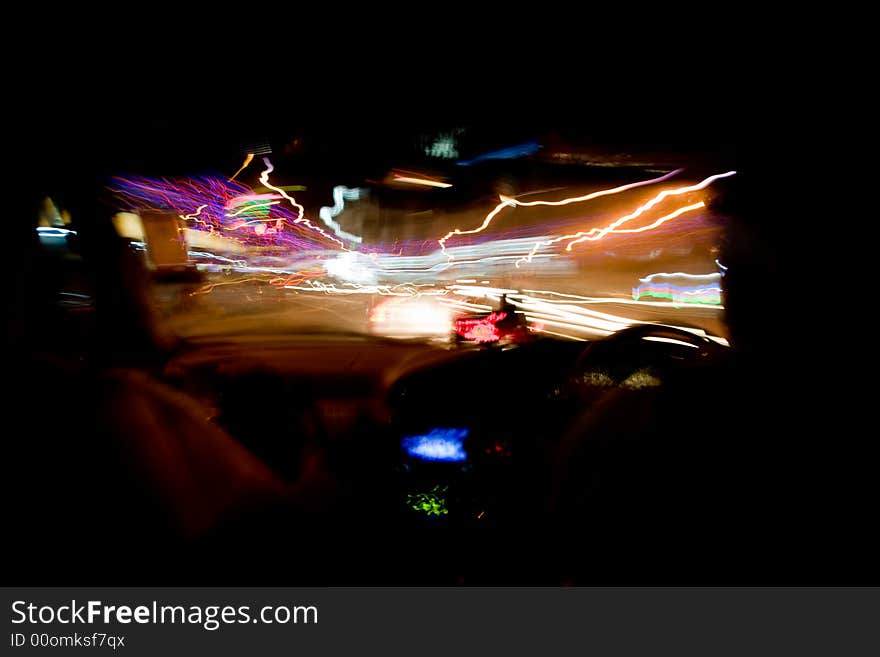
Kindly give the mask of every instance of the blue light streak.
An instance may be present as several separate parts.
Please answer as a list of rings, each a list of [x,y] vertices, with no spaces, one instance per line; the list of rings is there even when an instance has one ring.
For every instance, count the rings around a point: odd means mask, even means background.
[[[538,142],[533,141],[483,154],[469,160],[462,160],[455,163],[459,166],[470,166],[481,161],[497,159],[514,159],[533,154],[540,150],[541,146]]]

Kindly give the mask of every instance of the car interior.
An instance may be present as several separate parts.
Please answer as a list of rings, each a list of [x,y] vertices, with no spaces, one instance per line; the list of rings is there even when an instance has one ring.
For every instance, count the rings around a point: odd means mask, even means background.
[[[710,204],[730,238],[719,249],[731,325],[729,342],[683,324],[640,322],[581,342],[513,328],[507,338],[484,342],[465,332],[443,341],[301,326],[294,331],[271,327],[181,335],[170,328],[168,306],[187,307],[206,280],[193,271],[157,272],[141,252],[113,231],[104,188],[74,191],[74,223],[54,233],[29,225],[17,235],[8,341],[10,346],[9,431],[6,465],[13,560],[20,576],[52,583],[215,585],[538,585],[717,584],[796,581],[809,572],[833,580],[846,566],[816,562],[816,553],[804,547],[827,539],[832,527],[851,524],[815,484],[817,462],[788,422],[778,383],[791,375],[773,318],[781,313],[763,288],[774,285],[776,235],[753,230],[766,180],[745,170],[731,185],[719,184]],[[458,321],[485,327],[488,310]],[[262,285],[261,304],[278,291]]]

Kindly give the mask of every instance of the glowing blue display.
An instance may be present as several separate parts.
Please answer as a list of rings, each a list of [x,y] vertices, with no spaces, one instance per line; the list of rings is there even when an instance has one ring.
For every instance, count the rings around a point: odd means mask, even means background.
[[[463,446],[463,441],[470,431],[464,428],[435,428],[423,435],[410,436],[402,438],[402,446],[409,456],[428,461],[462,462],[468,458]]]

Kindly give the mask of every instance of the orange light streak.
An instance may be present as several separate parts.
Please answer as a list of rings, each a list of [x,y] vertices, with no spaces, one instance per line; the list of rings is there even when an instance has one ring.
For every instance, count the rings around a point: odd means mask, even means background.
[[[535,201],[525,202],[504,196],[499,196],[501,202],[485,217],[481,225],[474,229],[464,231],[458,228],[451,231],[438,241],[444,254],[451,260],[453,259],[446,250],[445,245],[446,241],[455,235],[476,234],[486,229],[497,214],[506,206],[515,206],[528,207],[541,205],[552,206],[561,206],[588,201],[599,197],[621,193],[632,189],[666,180],[684,170],[677,169],[667,174],[653,179],[628,184],[558,201]],[[540,243],[528,257],[529,262]]]
[[[663,191],[631,213],[619,218],[604,228],[593,228],[588,231],[580,231],[576,233],[556,237],[552,239],[536,243],[532,248],[529,254],[515,263],[517,267],[522,262],[530,262],[537,251],[542,246],[548,246],[566,240],[571,240],[566,246],[566,251],[570,251],[575,244],[587,241],[596,241],[611,233],[625,233],[642,232],[652,229],[681,214],[697,207],[687,206],[681,212],[677,211],[664,217],[650,225],[639,229],[627,229],[617,230],[620,226],[640,216],[669,197],[688,193],[704,189],[717,179],[736,175],[735,170],[711,176],[694,185]],[[703,207],[702,202],[699,207]]]
[[[237,176],[242,171],[250,164],[253,159],[254,155],[253,153],[247,153],[246,157],[242,165],[233,175],[229,180],[233,181]]]

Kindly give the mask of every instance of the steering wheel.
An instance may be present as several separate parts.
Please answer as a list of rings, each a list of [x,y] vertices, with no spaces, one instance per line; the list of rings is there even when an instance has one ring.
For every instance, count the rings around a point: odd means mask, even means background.
[[[577,358],[571,371],[571,375],[578,375],[589,369],[606,367],[616,375],[611,377],[617,383],[644,366],[670,366],[718,356],[727,350],[721,344],[705,336],[683,328],[672,326],[648,323],[635,325],[619,331],[603,339],[589,343]]]

